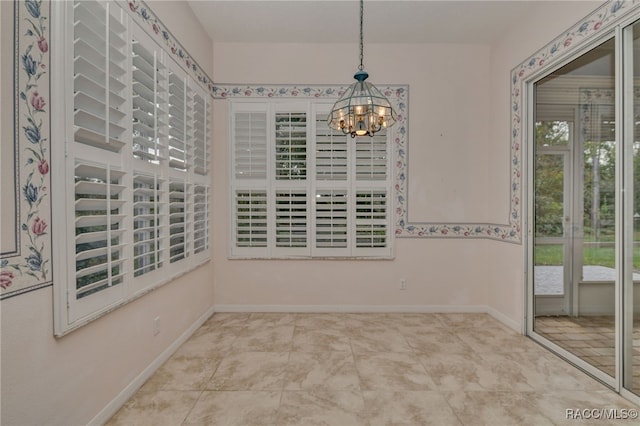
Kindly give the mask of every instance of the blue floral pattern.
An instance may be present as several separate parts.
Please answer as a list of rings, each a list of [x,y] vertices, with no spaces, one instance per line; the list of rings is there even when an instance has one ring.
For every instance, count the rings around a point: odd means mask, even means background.
[[[17,256],[3,259],[0,264],[0,298],[5,298],[51,284],[50,264],[51,242],[47,229],[51,215],[49,201],[49,110],[49,77],[48,72],[49,54],[48,3],[41,0],[26,0],[15,4],[15,20],[20,36],[16,58],[17,63],[15,79],[15,83],[18,93],[16,116],[17,120],[16,133],[19,163],[15,165],[19,172],[19,201],[21,205],[19,221],[20,243]]]

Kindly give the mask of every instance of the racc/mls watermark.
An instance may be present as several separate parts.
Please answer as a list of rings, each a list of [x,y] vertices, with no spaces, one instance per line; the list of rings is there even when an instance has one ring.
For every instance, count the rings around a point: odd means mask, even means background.
[[[632,408],[630,409],[620,408],[566,408],[566,419],[571,420],[634,420],[638,419],[639,415],[638,409]]]

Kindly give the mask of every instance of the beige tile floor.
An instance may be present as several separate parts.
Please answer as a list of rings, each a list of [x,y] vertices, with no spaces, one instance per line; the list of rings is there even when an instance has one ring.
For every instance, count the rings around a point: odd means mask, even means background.
[[[581,424],[566,417],[566,409],[633,409],[637,407],[529,339],[520,335],[485,314],[356,314],[220,313],[212,316],[141,388],[109,421],[107,425],[340,425],[536,425]]]

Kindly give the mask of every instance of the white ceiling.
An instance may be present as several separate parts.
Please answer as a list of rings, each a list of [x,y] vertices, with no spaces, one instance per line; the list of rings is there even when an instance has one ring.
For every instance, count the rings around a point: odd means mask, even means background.
[[[191,7],[214,42],[318,43],[358,43],[359,2],[352,0],[267,0],[259,1],[237,0],[189,0]],[[491,43],[497,40],[508,30],[514,27],[529,14],[537,1],[517,0],[487,1],[483,0],[460,1],[456,0],[437,1],[427,0],[366,0],[364,4],[364,43]]]

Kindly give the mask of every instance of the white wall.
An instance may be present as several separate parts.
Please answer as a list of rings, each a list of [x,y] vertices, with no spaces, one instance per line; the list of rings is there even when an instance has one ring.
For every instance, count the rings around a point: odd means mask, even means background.
[[[508,189],[509,183],[510,108],[510,80],[511,70],[601,5],[601,1],[555,1],[553,2],[538,2],[536,8],[528,15],[526,20],[518,23],[498,42],[491,47],[491,75],[490,84],[492,95],[491,106],[492,114],[490,143],[487,147],[489,154],[494,160],[488,170],[488,187],[499,189],[488,193],[489,212],[490,220],[502,220],[507,216],[509,207],[508,198],[501,189]],[[488,249],[489,276],[486,280],[489,304],[493,308],[519,324],[524,324],[525,306],[525,280],[524,245],[502,244],[498,242],[490,242]]]
[[[85,425],[102,410],[149,365],[195,322],[210,309],[213,303],[213,287],[211,281],[214,264],[210,263],[81,328],[60,339],[53,338],[53,300],[51,287],[3,300],[1,304],[1,397],[2,416],[0,423],[8,425]],[[212,43],[187,5],[179,2],[152,2],[150,7],[170,29],[208,74],[212,74]],[[152,320],[160,315],[161,332],[153,337]],[[2,80],[12,77],[3,73]]]
[[[220,100],[214,104],[214,193],[218,194],[214,208],[215,301],[218,309],[241,309],[249,305],[258,305],[265,309],[307,307],[321,305],[321,309],[344,308],[358,306],[379,309],[386,307],[474,307],[486,305],[487,249],[488,241],[396,239],[396,259],[387,261],[228,260],[228,169],[227,165],[228,101]],[[490,48],[482,45],[428,44],[384,45],[366,44],[365,49],[365,65],[373,84],[410,84],[409,139],[409,193],[411,221],[485,221],[487,217],[488,175],[487,169],[490,122]],[[214,82],[219,83],[275,84],[350,84],[358,63],[357,44],[268,44],[216,43],[214,54]],[[407,279],[407,290],[399,291],[401,278]]]

